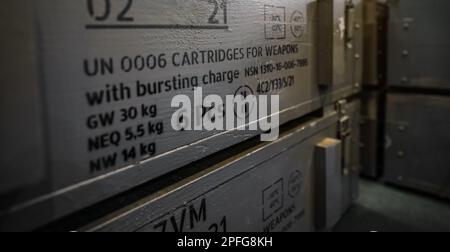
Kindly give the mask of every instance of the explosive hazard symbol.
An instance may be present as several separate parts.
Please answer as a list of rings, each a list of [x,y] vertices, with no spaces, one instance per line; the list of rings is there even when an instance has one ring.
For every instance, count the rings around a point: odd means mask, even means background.
[[[291,17],[291,32],[293,36],[297,38],[301,38],[304,34],[306,25],[304,16],[302,12],[300,11],[294,11]]]

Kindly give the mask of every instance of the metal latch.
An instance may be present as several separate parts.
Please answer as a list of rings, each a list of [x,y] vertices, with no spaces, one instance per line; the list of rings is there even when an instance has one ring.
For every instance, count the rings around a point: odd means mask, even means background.
[[[342,197],[343,193],[342,180],[341,154],[342,150],[342,144],[340,140],[331,138],[326,138],[315,146],[315,198],[315,222],[317,230],[328,230],[335,226],[342,216]]]
[[[337,102],[337,110],[340,116],[338,128],[338,137],[342,143],[342,172],[344,176],[348,176],[350,174],[352,163],[352,122],[351,118],[347,113],[347,102],[344,100]]]
[[[346,22],[346,42],[349,43],[353,40],[355,31],[355,7],[352,1],[347,1],[346,6],[345,14]]]

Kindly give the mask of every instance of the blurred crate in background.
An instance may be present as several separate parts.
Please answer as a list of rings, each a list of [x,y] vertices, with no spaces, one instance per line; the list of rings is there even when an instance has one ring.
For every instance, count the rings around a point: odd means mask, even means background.
[[[448,156],[450,152],[450,135],[447,133],[450,126],[450,97],[444,96],[409,94],[389,94],[387,103],[386,148],[386,154],[384,180],[391,183],[431,193],[440,196],[450,198],[450,172],[448,160]]]
[[[401,87],[433,88],[440,89],[450,89],[450,73],[447,69],[450,64],[450,34],[448,31],[448,26],[450,22],[450,17],[447,11],[450,7],[450,2],[445,0],[432,0],[428,1],[416,0],[393,0],[388,1],[389,7],[389,67],[388,84],[392,86]]]

